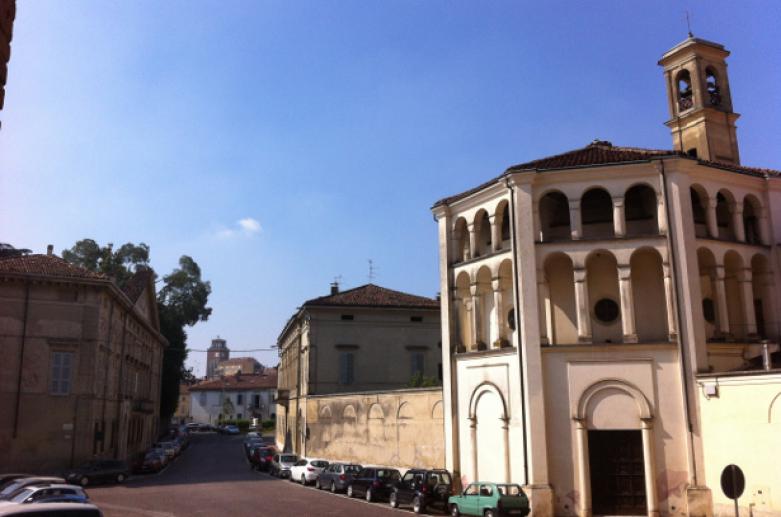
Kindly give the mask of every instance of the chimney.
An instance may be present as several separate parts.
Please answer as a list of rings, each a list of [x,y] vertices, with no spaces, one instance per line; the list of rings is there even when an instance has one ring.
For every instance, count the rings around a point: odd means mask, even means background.
[[[330,293],[331,295],[335,295],[339,293],[339,283],[335,281],[330,284]]]
[[[53,256],[53,248],[54,248],[52,244],[48,244],[50,245],[47,245],[47,256]]]

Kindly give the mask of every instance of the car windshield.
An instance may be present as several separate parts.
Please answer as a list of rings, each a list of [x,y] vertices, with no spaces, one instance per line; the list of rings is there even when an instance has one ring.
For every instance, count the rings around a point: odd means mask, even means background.
[[[14,482],[10,484],[4,489],[0,492],[0,498],[3,498],[9,495],[14,492],[23,484],[23,480],[19,480]]]
[[[506,496],[521,496],[522,490],[520,486],[516,484],[501,484],[496,486],[501,495]]]
[[[280,462],[291,463],[295,463],[298,459],[296,455],[283,455],[281,456],[280,457]]]
[[[327,467],[329,463],[327,461],[317,460],[316,460],[311,462],[311,465],[315,467],[322,468],[323,468]]]
[[[29,496],[34,493],[34,490],[29,488],[25,488],[14,494],[10,499],[10,501],[16,503],[20,503],[24,501]]]
[[[344,468],[344,472],[347,473],[354,474],[359,473],[362,467],[359,465],[345,465]]]
[[[400,479],[400,473],[395,470],[381,469],[377,469],[377,477],[382,479],[386,479],[395,480]]]
[[[435,486],[440,484],[451,485],[451,478],[448,472],[433,472],[429,474],[428,481],[429,486]]]

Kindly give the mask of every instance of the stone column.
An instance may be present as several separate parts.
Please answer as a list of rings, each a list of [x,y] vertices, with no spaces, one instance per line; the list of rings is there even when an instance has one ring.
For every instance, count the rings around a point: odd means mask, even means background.
[[[471,454],[472,464],[472,482],[477,481],[478,479],[478,464],[477,429],[477,420],[476,416],[471,416],[473,417],[469,417],[470,423]]]
[[[622,237],[626,235],[626,225],[624,201],[624,197],[613,197],[613,213],[614,235],[617,237]]]
[[[752,272],[750,268],[745,268],[739,272],[738,279],[741,290],[742,297],[743,317],[745,328],[745,332],[744,337],[752,336],[756,336],[757,330],[756,317],[754,307],[754,297],[752,279]]]
[[[478,230],[473,223],[467,224],[469,236],[469,255],[466,260],[471,259],[477,257],[478,243]]]
[[[577,467],[579,486],[579,502],[578,513],[579,517],[591,517],[592,513],[589,457],[588,438],[588,430],[585,418],[575,418],[577,450]]]
[[[766,214],[766,208],[762,206],[759,210],[759,213],[757,217],[758,223],[758,227],[761,244],[766,245],[770,245],[771,242],[770,237],[770,233],[768,221],[768,218]]]
[[[574,240],[580,239],[582,235],[582,228],[580,208],[580,199],[576,200],[570,200],[569,203],[570,216],[571,234],[571,238]]]
[[[656,476],[656,470],[653,440],[653,418],[644,418],[642,421],[642,436],[644,463],[645,481],[645,488],[647,503],[647,511],[649,517],[659,517],[660,513],[657,499]]]
[[[621,317],[623,338],[623,342],[628,343],[634,343],[638,342],[638,337],[636,331],[634,308],[633,291],[631,281],[631,267],[628,265],[618,265],[619,283],[619,287],[621,303]]]
[[[675,305],[674,290],[670,265],[664,262],[663,269],[665,294],[667,323],[668,327],[668,337],[670,342],[674,342],[677,338],[677,334],[675,312]]]
[[[741,242],[745,242],[745,229],[743,221],[743,206],[739,203],[732,203],[730,207],[731,209],[732,222],[734,230],[734,236],[737,241]]]
[[[575,292],[578,340],[581,342],[590,343],[592,340],[587,281],[587,270],[584,268],[574,268]]]
[[[725,271],[723,265],[718,265],[714,267],[713,281],[715,288],[717,301],[716,299],[718,314],[718,329],[721,334],[728,336],[731,332],[727,304],[725,281]]]
[[[549,330],[551,325],[551,315],[548,309],[550,296],[548,283],[544,271],[538,270],[537,276],[539,313],[540,323],[540,340],[541,344],[548,344],[552,342],[552,334]]]
[[[503,293],[501,289],[501,282],[499,277],[497,277],[492,279],[492,284],[494,300],[494,306],[496,315],[493,333],[496,337],[497,342],[501,342],[505,337],[503,301]],[[493,343],[490,344],[493,348]]]
[[[491,232],[491,250],[496,251],[501,250],[501,246],[502,242],[501,237],[501,219],[496,217],[496,214],[489,216]]]
[[[478,350],[482,335],[482,324],[480,300],[478,289],[479,285],[475,282],[470,285],[470,290],[472,309],[472,321],[472,350]]]
[[[533,202],[533,217],[534,239],[535,242],[543,242],[541,227],[541,221],[538,202]]]
[[[510,453],[509,424],[509,418],[502,418],[502,423],[501,425],[503,434],[504,456],[504,483],[511,483]]]
[[[658,194],[657,199],[658,199],[657,206],[657,222],[659,233],[663,235],[667,233],[668,229],[667,224],[667,219],[666,208],[664,203],[664,199],[662,194]]]
[[[716,214],[717,198],[715,197],[709,197],[706,202],[706,219],[709,236],[712,238],[718,238],[719,234]]]

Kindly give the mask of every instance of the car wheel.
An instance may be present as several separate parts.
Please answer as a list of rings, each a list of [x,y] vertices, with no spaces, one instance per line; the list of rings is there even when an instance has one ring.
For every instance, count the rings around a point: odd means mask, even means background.
[[[87,476],[83,476],[79,481],[80,485],[83,486],[88,486],[89,484],[89,479]]]
[[[413,507],[413,512],[417,514],[423,513],[425,511],[425,507],[419,496],[416,496],[413,500],[412,509]]]
[[[484,512],[484,517],[496,517],[494,510],[490,509],[486,509]]]
[[[307,485],[307,481],[305,476],[306,475],[302,474],[301,479],[301,484],[305,486]]]
[[[367,502],[373,502],[373,496],[372,491],[371,489],[367,489],[365,494],[365,498]]]
[[[336,486],[334,481],[332,481],[330,486],[330,490],[332,493],[336,493]]]
[[[455,503],[450,506],[450,513],[451,517],[460,517],[460,512],[458,507]]]
[[[116,476],[116,482],[118,483],[122,483],[124,482],[126,478],[125,474],[121,473]]]
[[[397,494],[394,492],[390,494],[389,499],[389,503],[392,508],[398,508],[399,504],[398,506]]]
[[[347,489],[347,496],[351,498],[355,496],[354,491],[352,485],[349,485]]]

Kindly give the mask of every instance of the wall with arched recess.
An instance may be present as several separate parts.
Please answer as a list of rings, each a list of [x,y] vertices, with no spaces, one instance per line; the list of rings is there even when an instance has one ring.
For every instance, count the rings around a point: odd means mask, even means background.
[[[757,371],[750,374],[721,376],[713,374],[700,376],[697,381],[702,420],[702,430],[706,483],[713,489],[714,515],[734,515],[733,502],[725,497],[719,487],[721,471],[729,464],[736,464],[743,470],[746,481],[745,494],[739,501],[741,515],[776,515],[781,514],[781,490],[778,483],[781,478],[781,463],[777,460],[781,447],[781,373]]]
[[[310,396],[307,400],[307,438],[305,453],[308,457],[319,457],[333,461],[346,461],[364,464],[377,464],[404,468],[415,467],[431,468],[444,466],[444,420],[441,388],[417,388],[388,391],[316,396]]]

